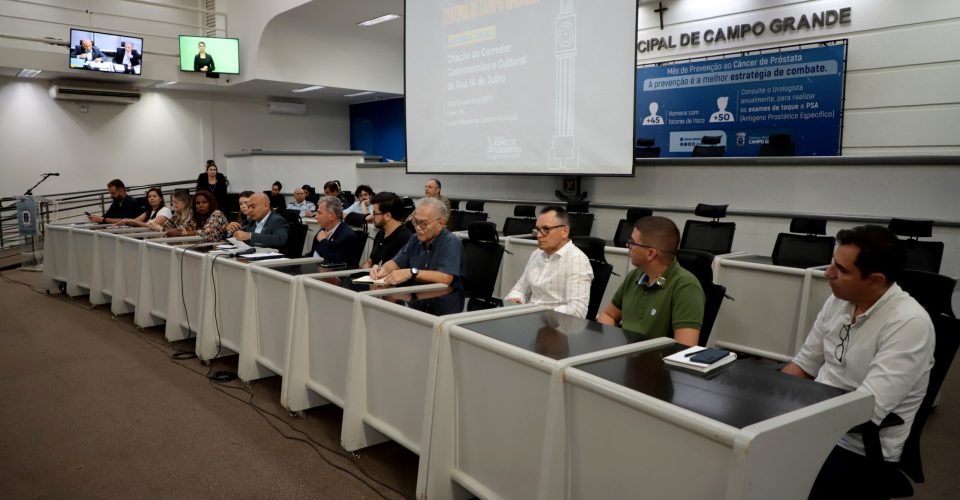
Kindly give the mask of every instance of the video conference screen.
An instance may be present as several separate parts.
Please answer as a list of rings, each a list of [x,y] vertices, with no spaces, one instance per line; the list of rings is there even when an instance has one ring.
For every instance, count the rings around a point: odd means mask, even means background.
[[[96,32],[77,29],[70,29],[69,68],[114,73],[140,75],[142,70],[143,39],[131,36]]]
[[[235,38],[225,38],[203,37],[180,35],[179,40],[180,66],[181,71],[194,72],[233,74],[239,74],[239,40]]]

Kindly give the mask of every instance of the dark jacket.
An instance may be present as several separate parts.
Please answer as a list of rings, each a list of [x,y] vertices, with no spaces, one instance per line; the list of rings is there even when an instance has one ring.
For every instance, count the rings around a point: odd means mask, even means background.
[[[244,230],[251,233],[251,237],[249,244],[256,247],[267,247],[281,250],[286,246],[288,239],[289,224],[284,217],[271,211],[265,217],[267,218],[261,233],[254,233],[257,225],[257,221],[249,220]]]
[[[337,227],[332,235],[321,241],[314,240],[311,251],[306,257],[317,255],[324,258],[325,262],[334,263],[346,263],[349,265],[356,265],[357,256],[352,254],[356,249],[358,237],[351,227],[342,221]]]

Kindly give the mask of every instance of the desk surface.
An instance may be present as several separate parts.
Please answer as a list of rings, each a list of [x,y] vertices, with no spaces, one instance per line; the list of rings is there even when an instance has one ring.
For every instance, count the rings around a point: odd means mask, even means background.
[[[385,285],[374,285],[371,283],[354,283],[353,279],[368,275],[369,271],[364,271],[349,276],[319,277],[307,278],[320,281],[358,292],[364,292],[372,289],[385,287]],[[332,269],[325,269],[320,272],[335,271]]]
[[[465,300],[461,291],[451,287],[443,289],[417,293],[400,293],[382,296],[381,299],[436,316],[441,316],[463,312]]]
[[[732,257],[731,256],[728,260],[760,264],[773,265],[771,257],[766,255],[752,254],[738,256]]]
[[[644,340],[649,340],[649,337],[618,328],[612,327],[550,310],[536,312],[466,324],[465,328],[507,344],[558,360],[620,346]]]
[[[268,269],[293,276],[322,273],[330,271],[329,269],[322,267],[320,262],[310,262],[308,263],[290,264],[278,266],[272,266]]]
[[[772,364],[755,358],[738,360],[707,375],[692,372],[666,365],[661,358],[687,348],[677,343],[657,349],[610,358],[577,366],[575,368],[734,427],[741,428],[829,399],[847,393],[844,390],[780,373]]]

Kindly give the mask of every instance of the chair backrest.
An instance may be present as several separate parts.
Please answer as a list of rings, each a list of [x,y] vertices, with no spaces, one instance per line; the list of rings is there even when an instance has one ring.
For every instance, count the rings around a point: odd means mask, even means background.
[[[936,338],[935,342],[934,365],[931,370],[926,394],[919,408],[904,446],[899,466],[913,481],[919,483],[924,481],[920,451],[920,439],[923,428],[939,393],[946,375],[960,345],[960,320],[943,314],[930,315],[934,325]]]
[[[939,241],[923,241],[908,239],[900,241],[906,253],[905,269],[910,269],[921,270],[939,274],[944,250],[944,243]]]
[[[634,228],[634,223],[626,219],[621,219],[618,224],[613,240],[614,246],[623,248],[630,239]]]
[[[474,222],[485,222],[488,218],[488,214],[484,212],[460,212],[461,214],[459,222],[459,226],[453,226],[458,230],[467,230]]]
[[[718,220],[726,216],[728,205],[727,204],[721,205],[714,205],[702,203],[698,203],[694,211],[695,215],[702,217],[710,218],[714,220]]]
[[[798,268],[806,268],[830,264],[836,240],[833,237],[784,233],[779,232],[772,255],[772,261],[774,265]]]
[[[590,320],[595,320],[600,307],[602,306],[602,301],[605,291],[613,270],[613,266],[606,262],[602,262],[590,259],[590,263],[593,271],[594,276],[590,288],[590,296],[586,318]]]
[[[485,201],[481,200],[468,200],[466,203],[466,211],[473,212],[483,212],[485,203]]]
[[[701,250],[716,255],[729,253],[731,249],[736,226],[735,222],[725,222],[686,220],[680,244],[681,249]]]
[[[634,223],[641,218],[651,216],[653,215],[653,210],[649,208],[641,207],[632,207],[627,210],[626,220],[632,223]]]
[[[605,256],[605,248],[606,244],[604,240],[599,238],[584,236],[571,237],[572,242],[586,255],[588,259],[597,261],[603,263],[607,263]]]
[[[900,287],[909,294],[923,306],[932,317],[941,314],[951,317],[955,317],[952,307],[952,298],[957,281],[952,278],[928,271],[904,269],[897,281]]]
[[[826,235],[826,226],[827,222],[826,218],[818,217],[796,217],[791,219],[790,228],[791,233],[814,235]]]
[[[714,259],[714,255],[708,252],[698,250],[686,249],[679,249],[676,256],[679,265],[695,276],[702,285],[705,283],[709,284],[713,283],[713,271],[712,264]]]
[[[934,220],[916,219],[892,218],[887,227],[895,234],[899,236],[905,236],[909,238],[931,237]]]
[[[504,222],[503,229],[504,236],[523,235],[530,235],[533,231],[536,225],[536,219],[527,218],[507,217]]]
[[[593,213],[568,213],[570,224],[570,237],[585,236],[590,236],[594,219]]]
[[[346,214],[344,220],[349,226],[356,228],[360,228],[366,231],[366,215],[361,213],[353,212],[352,213]]]
[[[514,217],[531,218],[536,219],[536,207],[533,205],[516,205],[514,209]]]
[[[352,243],[352,248],[348,251],[346,259],[348,268],[355,268],[359,267],[360,262],[368,237],[368,233],[360,230],[353,229],[356,236]]]
[[[692,157],[725,157],[725,146],[705,146],[697,145],[693,147]]]
[[[471,298],[486,298],[492,296],[504,250],[503,246],[499,242],[495,224],[491,222],[473,222],[468,230],[469,238],[463,241],[466,272],[463,281],[465,296]]]
[[[225,200],[225,206],[220,208],[222,213],[226,214],[228,213],[235,214],[239,212],[239,193],[227,193]]]
[[[566,208],[568,213],[589,213],[589,201],[568,201]]]
[[[448,199],[450,203],[450,209],[453,210],[459,210],[460,208],[460,200],[458,199],[449,199],[448,197]]]
[[[796,145],[792,142],[790,134],[770,134],[767,143],[760,145],[759,156],[795,156],[796,152]]]
[[[698,345],[705,346],[708,340],[723,300],[726,294],[726,287],[713,283],[713,270],[712,265],[715,255],[703,251],[684,249],[679,249],[677,255],[678,264],[696,277],[700,283],[705,295],[705,302],[703,320],[698,341]]]
[[[661,153],[661,147],[644,146],[642,147],[635,147],[635,158],[656,158],[660,157]]]
[[[463,222],[466,212],[459,210],[451,210],[450,217],[447,226],[451,231],[458,231],[464,229],[464,224]],[[413,227],[412,223],[408,221],[409,227]]]
[[[302,223],[300,214],[300,210],[296,209],[288,209],[284,208],[277,211],[277,213],[285,218],[289,224]]]
[[[308,233],[308,229],[306,225],[299,222],[295,222],[288,225],[288,237],[286,245],[279,251],[289,258],[297,258],[302,257],[305,240]]]

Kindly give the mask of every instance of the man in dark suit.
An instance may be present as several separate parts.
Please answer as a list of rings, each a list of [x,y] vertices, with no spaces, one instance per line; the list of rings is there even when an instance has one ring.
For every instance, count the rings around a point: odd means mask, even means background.
[[[124,42],[122,49],[117,51],[114,57],[113,63],[123,65],[125,73],[128,73],[132,74],[136,72],[137,68],[135,68],[141,64],[141,56],[139,52],[134,49],[133,43],[129,42]]]
[[[103,56],[99,48],[93,45],[92,41],[87,39],[82,39],[79,46],[74,49],[71,53],[71,58],[76,58],[83,59],[87,62],[102,62]]]
[[[323,257],[325,262],[336,263],[346,263],[350,265],[356,265],[358,255],[353,255],[359,242],[357,240],[358,236],[349,225],[343,223],[343,206],[338,198],[331,196],[325,196],[319,200],[315,214],[315,218],[321,229],[313,243],[312,252],[306,256]]]
[[[255,247],[267,247],[277,249],[282,249],[287,245],[289,226],[287,220],[281,215],[271,211],[268,197],[262,193],[255,193],[249,197],[247,202],[248,216],[248,222],[244,230],[235,232],[233,236],[237,239]]]

